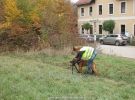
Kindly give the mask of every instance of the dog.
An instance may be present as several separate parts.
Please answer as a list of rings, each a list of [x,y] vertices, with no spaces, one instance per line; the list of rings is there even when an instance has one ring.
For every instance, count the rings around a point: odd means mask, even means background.
[[[87,66],[87,62],[89,62],[87,60],[83,60],[77,61],[76,59],[72,59],[74,60],[70,61],[70,64],[71,62],[74,67],[76,63],[77,64],[79,68],[78,71],[78,73],[82,73],[82,68],[85,66]],[[92,69],[92,74],[96,75],[97,77],[99,75],[97,70],[95,62],[92,63],[92,67],[91,71]]]

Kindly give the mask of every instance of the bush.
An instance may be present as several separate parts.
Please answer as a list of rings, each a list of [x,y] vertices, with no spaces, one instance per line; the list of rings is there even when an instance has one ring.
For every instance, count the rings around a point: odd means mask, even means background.
[[[88,30],[92,27],[90,23],[86,23],[81,26],[86,30],[87,30],[87,34],[88,34]]]
[[[106,20],[108,21],[104,21],[103,24],[103,30],[107,31],[111,34],[112,34],[115,27],[115,22],[112,20]]]

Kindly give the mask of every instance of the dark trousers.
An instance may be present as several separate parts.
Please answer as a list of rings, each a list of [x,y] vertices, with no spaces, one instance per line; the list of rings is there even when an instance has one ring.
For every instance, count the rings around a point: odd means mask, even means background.
[[[94,50],[92,55],[90,59],[88,61],[88,67],[87,65],[88,69],[88,73],[89,72],[93,71],[90,69],[92,69],[92,65],[93,61],[95,58],[97,54],[98,53]]]

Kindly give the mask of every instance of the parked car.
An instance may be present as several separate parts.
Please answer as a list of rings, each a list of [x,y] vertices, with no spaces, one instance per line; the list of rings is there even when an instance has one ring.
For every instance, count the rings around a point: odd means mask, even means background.
[[[78,36],[80,37],[79,38],[83,39],[89,42],[94,42],[94,35],[86,34],[82,34]]]
[[[126,45],[127,43],[128,37],[124,36],[126,35],[118,34],[109,34],[111,35],[107,35],[105,36],[100,38],[99,40],[101,44],[113,44],[117,46],[122,45]]]
[[[106,35],[101,34],[97,34],[96,37],[96,41],[99,41],[100,38],[106,36]]]

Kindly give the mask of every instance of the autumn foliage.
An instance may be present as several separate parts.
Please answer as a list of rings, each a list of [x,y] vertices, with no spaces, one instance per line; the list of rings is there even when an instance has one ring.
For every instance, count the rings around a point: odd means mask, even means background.
[[[41,49],[47,46],[59,47],[65,45],[69,44],[73,40],[73,36],[76,32],[76,16],[74,12],[73,6],[71,5],[69,1],[63,0],[1,0],[0,3],[0,30],[0,47],[6,47],[7,50],[11,50],[22,49],[28,50],[32,48],[36,49],[40,48]]]

